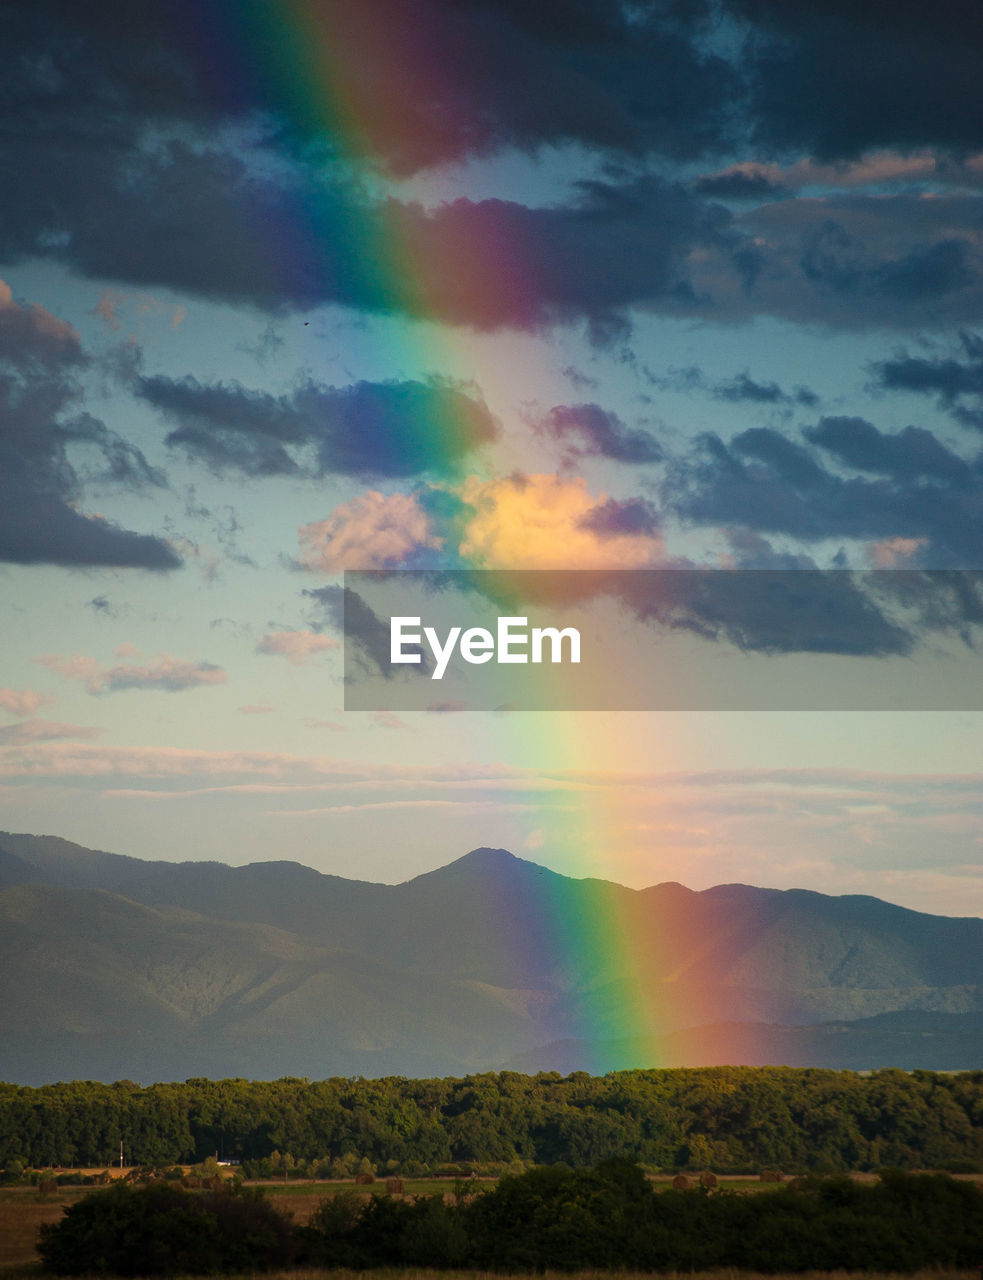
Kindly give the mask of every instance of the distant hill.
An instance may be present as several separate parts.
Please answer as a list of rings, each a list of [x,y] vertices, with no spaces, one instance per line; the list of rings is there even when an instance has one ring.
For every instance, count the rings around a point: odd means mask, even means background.
[[[152,1080],[204,1075],[444,1075],[504,1067],[569,1070],[732,1061],[837,1066],[973,1067],[983,1062],[983,920],[927,916],[870,898],[726,885],[697,893],[671,883],[639,891],[597,880],[573,880],[499,850],[477,849],[449,865],[394,887],[324,875],[293,862],[267,862],[236,868],[217,863],[152,862],[88,849],[57,838],[0,833],[0,1078],[27,1082],[76,1077]],[[638,991],[642,976],[655,1025],[639,1039]],[[630,948],[610,945],[598,925],[613,919]]]

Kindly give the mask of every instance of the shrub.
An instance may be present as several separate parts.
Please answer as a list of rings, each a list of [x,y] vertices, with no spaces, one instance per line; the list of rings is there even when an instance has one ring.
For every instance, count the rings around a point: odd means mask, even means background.
[[[191,1195],[168,1182],[155,1182],[134,1188],[121,1183],[86,1196],[66,1210],[62,1222],[41,1226],[39,1252],[46,1268],[58,1274],[169,1275],[180,1271],[201,1274],[266,1269],[288,1265],[292,1258],[290,1224],[255,1192]]]

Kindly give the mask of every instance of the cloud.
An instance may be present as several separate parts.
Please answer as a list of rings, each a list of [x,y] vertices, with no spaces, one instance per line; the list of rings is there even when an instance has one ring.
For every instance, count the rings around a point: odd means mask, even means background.
[[[717,382],[712,389],[712,394],[718,399],[734,403],[749,403],[763,405],[787,404],[794,402],[808,404],[814,403],[816,399],[815,395],[804,388],[798,388],[794,396],[789,394],[773,381],[766,383],[756,381],[744,372],[727,381]]]
[[[217,82],[209,51],[240,47],[242,16],[228,8],[205,30],[169,22],[146,0],[135,0],[125,25],[106,0],[74,8],[59,0],[12,0],[4,6],[4,107],[18,123],[0,142],[0,181],[6,194],[0,257],[7,262],[46,257],[93,279],[139,288],[158,285],[274,313],[332,302],[374,314],[406,314],[479,329],[534,328],[585,318],[598,340],[621,333],[635,308],[724,320],[765,313],[857,325],[979,317],[981,288],[974,198],[961,218],[939,207],[933,232],[900,245],[885,227],[906,222],[900,205],[880,209],[880,195],[854,204],[780,199],[783,186],[974,181],[971,159],[983,146],[978,36],[966,0],[943,0],[931,8],[827,0],[809,6],[766,0],[620,5],[599,0],[523,5],[510,0],[476,3],[310,0],[307,31],[312,59],[332,68],[333,90],[359,124],[351,131],[299,106],[294,69],[275,40],[263,42],[270,74],[251,75],[233,59]],[[334,157],[354,155],[399,176],[500,153],[583,155],[604,180],[580,184],[567,202],[531,208],[509,200],[453,200],[437,207],[369,197]],[[828,238],[803,243],[808,203],[862,246],[854,277],[841,275]],[[283,466],[274,444],[249,453],[241,443],[231,462],[218,450],[216,465]],[[675,160],[705,171],[684,189],[652,174]],[[400,245],[399,287],[379,269],[378,245]],[[715,200],[767,202],[736,221]],[[881,214],[884,225],[876,235],[856,234]],[[716,171],[709,167],[748,153],[755,157]],[[118,324],[110,291],[100,313]],[[267,253],[266,239],[291,251]],[[429,57],[418,57],[422,31]]]
[[[692,281],[698,295],[712,298],[714,316],[735,318],[768,313],[801,322],[820,322],[843,328],[927,328],[976,323],[983,303],[983,255],[978,234],[979,196],[963,192],[925,196],[907,191],[898,194],[854,193],[770,202],[735,219],[727,249],[713,251],[693,267]]]
[[[391,711],[382,710],[370,713],[369,717],[372,727],[389,730],[404,731],[412,731],[411,726]]]
[[[323,572],[337,572],[344,569],[388,568],[407,563],[423,549],[440,549],[442,541],[435,533],[429,516],[415,495],[397,493],[386,496],[377,491],[370,490],[337,507],[328,518],[301,527],[298,532],[301,548],[301,561],[307,568]]]
[[[922,428],[908,428],[896,434],[882,433],[864,419],[826,418],[804,432],[805,440],[819,446],[840,464],[837,472],[827,468],[820,455],[801,442],[767,427],[741,432],[726,443],[714,433],[701,436],[690,453],[672,461],[662,490],[664,506],[689,523],[789,536],[809,542],[843,538],[878,541],[898,537],[920,541],[919,567],[960,568],[976,566],[983,557],[979,491],[979,462],[965,463]],[[847,467],[873,474],[859,475],[841,474]]]
[[[29,689],[18,690],[3,686],[0,690],[0,708],[14,716],[26,717],[33,716],[40,707],[55,701],[50,697]]]
[[[92,479],[132,488],[163,483],[161,475],[149,465],[141,452],[79,407],[82,394],[77,375],[88,365],[75,330],[38,305],[22,306],[13,299],[9,286],[0,280],[0,560],[22,564],[46,563],[74,567],[102,565],[160,570],[178,567],[182,561],[163,539],[124,530],[97,516],[87,516],[78,511],[83,479]],[[84,469],[85,457],[97,458],[101,465],[91,472]]]
[[[777,549],[763,536],[744,527],[723,530],[730,552],[721,559],[723,568],[741,569],[796,570],[814,569],[818,567],[812,558],[806,555]]]
[[[269,633],[263,636],[256,645],[256,653],[285,656],[293,665],[305,665],[314,654],[339,648],[339,641],[310,631],[281,631]],[[272,708],[262,708],[267,711]]]
[[[59,319],[35,302],[25,307],[14,302],[11,287],[0,279],[0,347],[5,359],[17,365],[28,363],[43,367],[48,366],[75,365],[83,361],[80,336],[73,326]]]
[[[792,570],[722,571],[676,571],[660,577],[650,588],[642,581],[637,587],[629,582],[625,598],[638,616],[654,624],[690,631],[711,640],[725,641],[743,651],[766,653],[823,653],[880,656],[910,653],[916,644],[912,632],[888,618],[881,603],[869,595],[865,581],[840,572],[804,572],[796,567]]]
[[[490,331],[507,327],[530,330],[586,318],[594,341],[603,343],[624,334],[630,309],[693,304],[705,312],[707,304],[698,300],[691,283],[688,256],[699,247],[729,245],[731,217],[722,207],[694,199],[680,186],[648,175],[619,183],[592,180],[578,183],[576,199],[569,205],[530,208],[512,201],[490,199],[476,203],[462,198],[429,211],[413,206],[391,209],[394,236],[412,245],[418,272],[427,283],[425,311],[446,322]]]
[[[167,442],[219,472],[238,471],[247,475],[305,474],[398,477],[452,471],[463,456],[495,438],[498,427],[482,400],[461,386],[435,379],[428,381],[359,382],[341,389],[307,380],[288,395],[277,396],[233,383],[202,384],[192,377],[177,379],[160,375],[138,379],[136,393],[179,424],[167,435]]]
[[[691,184],[691,189],[698,195],[720,200],[747,201],[761,202],[765,200],[783,198],[789,194],[788,188],[773,178],[764,167],[751,164],[739,164],[713,174],[703,175]]]
[[[656,439],[647,430],[627,428],[616,414],[606,411],[596,404],[589,403],[570,406],[556,406],[547,413],[534,419],[533,424],[537,430],[563,444],[565,456],[571,459],[596,456],[633,464],[655,463],[664,459],[664,451]]]
[[[260,715],[273,713],[275,708],[267,704],[246,704],[236,708],[237,713],[245,715]]]
[[[461,556],[475,567],[525,569],[564,568],[592,569],[641,567],[659,563],[666,557],[661,537],[655,527],[638,527],[639,508],[624,507],[613,508],[607,495],[592,496],[583,477],[562,478],[551,474],[528,474],[484,480],[472,476],[460,487],[460,496],[475,512],[466,525],[459,551]],[[617,528],[619,509],[626,528]]]
[[[334,92],[360,122],[357,144],[400,174],[517,146],[526,150],[571,142],[637,156],[650,150],[683,155],[714,148],[729,133],[738,76],[721,56],[704,51],[697,42],[702,6],[659,3],[630,13],[599,0],[525,6],[506,0],[464,6],[424,0],[409,9],[394,0],[377,0],[369,10],[358,0],[311,0],[304,35],[316,65],[330,66]],[[191,26],[177,28],[145,0],[134,0],[127,24],[120,24],[109,0],[94,0],[83,13],[57,0],[12,0],[9,19],[22,54],[7,74],[6,98],[22,113],[29,139],[47,121],[87,140],[93,152],[108,123],[118,120],[114,143],[138,139],[152,120],[215,137],[224,125],[268,119],[287,149],[301,151],[326,128],[325,114],[298,110],[294,69],[274,43],[262,51],[269,74],[249,76],[231,54],[218,85],[209,55],[216,48],[232,50],[241,33],[238,13],[218,14],[206,33]],[[84,192],[54,185],[54,173],[43,174],[50,199],[81,202]],[[420,33],[425,31],[427,56],[421,56]]]
[[[983,337],[968,331],[960,333],[961,352],[944,357],[914,357],[903,351],[891,359],[874,363],[873,368],[878,385],[884,389],[936,396],[940,406],[965,425],[983,429]]]
[[[315,607],[323,623],[343,634],[346,648],[346,668],[355,662],[388,679],[397,678],[397,669],[391,665],[391,639],[388,619],[385,623],[357,592],[347,587],[328,586],[304,591],[304,595],[315,602]],[[400,669],[399,676],[406,678],[428,678],[433,670],[430,654],[420,649],[420,663],[406,666]],[[406,651],[411,652],[411,646],[406,646]]]
[[[786,408],[793,405],[815,406],[820,398],[806,386],[796,386],[791,393],[774,381],[763,382],[753,378],[746,370],[730,378],[711,381],[696,365],[684,368],[670,369],[667,373],[659,375],[647,368],[643,371],[647,381],[661,389],[679,392],[705,391],[716,399],[726,402]]]
[[[909,151],[929,144],[959,151],[979,146],[983,91],[977,71],[983,44],[973,10],[962,0],[943,0],[931,8],[893,5],[889,0],[869,0],[861,7],[833,0],[807,5],[790,5],[781,0],[731,0],[727,8],[759,29],[745,66],[750,88],[749,108],[756,138],[771,149],[784,152],[805,151],[822,158],[853,158],[869,148],[892,146]]]
[[[806,438],[844,463],[858,470],[892,476],[901,479],[933,478],[963,488],[974,482],[973,470],[968,463],[943,445],[933,433],[924,428],[910,426],[897,433],[883,433],[869,421],[859,417],[823,417],[816,426],[805,430]]]
[[[189,748],[135,746],[113,747],[84,744],[40,744],[0,752],[0,776],[10,778],[46,778],[111,780],[115,778],[142,779],[148,782],[188,781],[201,791],[200,782],[207,778],[222,787],[277,789],[313,786],[418,788],[428,786],[488,785],[498,790],[510,779],[522,780],[537,776],[535,771],[496,763],[420,765],[400,761],[379,763],[283,753],[247,751],[211,751]]]
[[[302,563],[317,570],[455,567],[506,568],[600,568],[639,567],[663,562],[665,556],[657,513],[651,503],[641,498],[618,500],[603,494],[592,496],[583,478],[544,474],[518,474],[486,480],[473,475],[457,486],[422,487],[412,494],[383,495],[372,490],[336,508],[329,518],[300,529]]]
[[[222,143],[214,132],[198,137],[159,122],[153,145],[135,117],[115,131],[113,147],[100,145],[98,129],[111,127],[94,103],[95,116],[83,138],[67,119],[60,147],[51,146],[50,125],[31,130],[30,112],[17,136],[0,148],[0,179],[16,199],[0,229],[0,259],[45,256],[100,282],[111,278],[143,290],[164,287],[232,304],[250,304],[272,313],[335,303],[373,314],[401,314],[489,331],[505,328],[533,329],[586,318],[598,340],[624,331],[629,308],[692,295],[685,260],[691,249],[716,242],[731,220],[727,211],[653,175],[581,183],[569,205],[531,208],[516,201],[458,199],[432,209],[394,199],[374,200],[342,175],[344,169],[306,161],[287,131],[260,131],[252,118],[253,148]],[[400,283],[394,290],[377,263],[379,245],[400,244]],[[256,227],[289,239],[291,254],[268,254],[258,249]],[[676,133],[691,133],[677,97],[659,113],[677,120]],[[653,69],[639,65],[636,92],[644,93]],[[116,84],[115,96],[114,128],[124,111]],[[648,135],[668,141],[672,132],[664,128]],[[515,97],[528,103],[532,80]],[[436,29],[453,20],[443,7]],[[35,218],[38,207],[47,212],[43,230]],[[427,136],[438,118],[427,111]],[[664,32],[656,44],[674,41]]]
[[[640,535],[655,536],[659,535],[659,517],[654,505],[646,499],[634,498],[623,501],[611,498],[589,511],[582,519],[581,526],[603,538]]]
[[[913,538],[889,538],[870,544],[866,549],[868,561],[875,570],[905,569],[912,565],[924,546],[925,540]]]
[[[101,727],[81,726],[54,722],[38,719],[31,719],[17,724],[0,727],[0,746],[13,746],[65,739],[74,740],[83,740],[95,738],[105,731]]]
[[[34,660],[66,678],[81,680],[90,694],[99,695],[130,689],[145,689],[178,692],[197,687],[225,683],[228,678],[226,672],[216,665],[206,662],[197,663],[175,658],[171,654],[163,653],[143,666],[121,663],[109,668],[100,667],[96,659],[78,655],[68,658],[62,655],[52,654],[43,655]]]

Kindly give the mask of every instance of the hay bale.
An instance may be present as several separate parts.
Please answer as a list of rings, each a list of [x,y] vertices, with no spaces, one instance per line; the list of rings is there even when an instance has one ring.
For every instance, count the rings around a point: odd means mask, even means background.
[[[672,1188],[675,1190],[689,1190],[693,1186],[690,1178],[683,1174],[677,1174],[672,1181]]]
[[[375,1180],[374,1174],[367,1172],[359,1173],[355,1176],[355,1183],[358,1185],[370,1185],[374,1184]]]
[[[779,1183],[784,1180],[784,1176],[781,1171],[775,1170],[762,1170],[760,1173],[760,1182]]]
[[[388,1194],[396,1195],[397,1194],[402,1195],[404,1192],[404,1182],[402,1178],[393,1176],[386,1179],[386,1190]]]
[[[699,1176],[699,1182],[701,1186],[706,1189],[712,1189],[717,1187],[718,1183],[716,1175],[709,1171],[702,1171]]]
[[[58,1186],[57,1181],[46,1179],[39,1182],[38,1187],[40,1194],[45,1195],[51,1195],[56,1194],[58,1190]]]

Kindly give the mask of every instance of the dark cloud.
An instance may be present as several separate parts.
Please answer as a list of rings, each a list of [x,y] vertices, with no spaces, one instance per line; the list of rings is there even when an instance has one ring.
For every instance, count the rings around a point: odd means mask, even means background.
[[[871,430],[862,420],[825,419],[806,435],[850,467],[875,473],[873,477],[835,474],[809,448],[771,429],[759,428],[739,434],[727,443],[715,435],[704,435],[689,456],[673,462],[663,489],[663,504],[687,522],[770,535],[787,535],[809,543],[829,539],[890,540],[900,538],[916,541],[916,564],[941,568],[973,566],[983,561],[983,499],[979,463],[964,464],[927,433],[915,428],[893,436]]]
[[[850,573],[792,570],[752,570],[733,572],[679,571],[666,588],[660,584],[649,605],[637,600],[636,611],[641,618],[675,629],[690,631],[714,641],[725,641],[746,652],[781,653],[800,652],[884,656],[909,653],[915,645],[910,632],[888,620]]]
[[[871,148],[894,147],[905,150],[926,146],[979,149],[983,116],[983,84],[978,71],[983,49],[983,26],[975,0],[944,0],[930,6],[886,0],[819,0],[815,3],[790,3],[786,0],[729,0],[727,8],[756,27],[745,66],[750,86],[749,113],[757,143],[777,151],[804,150],[825,159],[854,157]]]
[[[399,174],[508,147],[530,148],[574,142],[635,156],[651,152],[688,156],[717,148],[728,136],[738,76],[723,58],[700,47],[693,26],[703,5],[667,0],[631,8],[602,0],[530,6],[483,0],[310,0],[304,12],[304,36],[320,74],[330,76],[331,92],[359,120],[358,144]],[[325,112],[311,109],[312,88],[299,79],[292,41],[273,38],[290,22],[289,14],[178,0],[164,11],[151,0],[130,0],[125,18],[111,0],[94,0],[82,7],[59,0],[14,0],[4,6],[3,36],[24,50],[22,62],[7,61],[5,101],[37,129],[66,119],[76,132],[112,123],[117,136],[148,120],[208,129],[260,115],[273,120],[283,147],[300,151],[325,128]],[[351,147],[355,137],[344,133],[333,141]]]
[[[623,535],[650,535],[658,532],[660,525],[658,514],[653,504],[646,499],[634,498],[623,500],[609,498],[591,511],[581,522],[581,526],[603,537],[615,537]]]
[[[764,382],[752,378],[746,370],[730,378],[710,381],[696,365],[680,369],[672,369],[662,376],[646,368],[644,377],[653,385],[665,390],[690,392],[703,391],[722,401],[786,408],[796,404],[813,408],[820,398],[811,389],[797,385],[790,393],[774,381]]]
[[[562,371],[563,375],[568,378],[572,385],[579,390],[594,389],[599,385],[598,379],[595,377],[586,373],[572,365],[567,365]]]
[[[964,424],[983,429],[983,341],[978,334],[963,331],[960,336],[961,354],[938,358],[913,357],[903,352],[889,360],[873,365],[878,385],[885,389],[905,391],[935,396],[942,407]]]
[[[711,249],[702,264],[694,264],[691,278],[699,296],[705,297],[704,312],[720,318],[743,319],[767,313],[803,323],[823,323],[839,328],[935,329],[975,324],[983,310],[983,260],[978,243],[980,203],[977,195],[951,194],[925,199],[915,192],[891,195],[857,193],[772,202],[734,219],[726,247]],[[877,183],[877,165],[872,163],[870,183]]]
[[[356,584],[372,606],[413,616],[441,611],[446,618],[467,616],[476,595],[491,603],[496,612],[518,613],[546,608],[552,625],[566,625],[565,609],[572,608],[578,615],[598,601],[612,600],[625,616],[657,631],[679,631],[755,653],[830,653],[881,657],[913,652],[922,630],[955,629],[961,633],[973,625],[968,606],[960,615],[954,603],[947,606],[945,623],[932,622],[931,601],[935,587],[911,581],[903,592],[893,591],[888,574],[817,569],[790,558],[764,569],[710,570],[681,565],[667,569],[595,571],[515,571],[423,572],[400,575],[398,604],[391,606],[385,594],[389,587],[382,574],[356,575]],[[384,675],[389,655],[388,630],[376,646],[374,664]]]
[[[400,675],[430,675],[432,667],[426,648],[420,648],[420,663],[407,665],[399,670],[390,665],[391,643],[389,624],[381,619],[357,592],[347,587],[327,586],[322,588],[305,589],[302,594],[314,601],[316,608],[315,622],[318,627],[329,626],[344,636],[346,670],[363,667],[390,679]],[[403,650],[408,653],[414,650],[408,643]]]
[[[724,531],[736,568],[743,569],[761,569],[804,570],[818,568],[811,557],[791,552],[777,551],[768,540],[759,534],[747,529],[729,529]]]
[[[729,152],[750,133],[761,149],[842,158],[874,147],[979,149],[983,98],[977,63],[983,46],[976,0],[943,0],[929,8],[880,0],[821,0],[809,5],[778,0],[652,0],[640,6],[595,0],[528,5],[509,0],[309,0],[304,34],[317,66],[329,68],[332,92],[359,121],[358,144],[398,174],[513,147],[526,150],[575,143],[617,155],[704,158]],[[274,144],[288,155],[322,143],[325,113],[311,109],[311,89],[298,75],[291,42],[272,38],[288,16],[180,0],[162,10],[150,0],[130,0],[125,18],[112,0],[95,0],[83,6],[60,0],[11,0],[3,6],[2,37],[24,55],[7,59],[1,102],[39,136],[73,135],[120,148],[150,123],[212,131],[260,117],[272,122]],[[735,20],[748,39],[729,48],[703,38],[721,21]],[[330,59],[318,47],[318,31],[331,32]],[[340,131],[327,145],[354,146]]]
[[[714,386],[713,393],[717,398],[734,402],[748,402],[760,404],[776,404],[785,402],[790,398],[776,382],[763,383],[757,382],[746,373],[741,373],[729,382],[719,382]]]
[[[20,306],[0,281],[0,560],[23,564],[47,563],[73,567],[102,565],[160,570],[178,567],[182,561],[164,540],[122,529],[102,518],[85,516],[77,510],[84,480],[93,479],[127,487],[163,484],[163,479],[137,449],[78,406],[83,394],[78,378],[88,363],[73,329],[39,306]]]
[[[886,296],[916,302],[926,298],[934,298],[974,285],[981,277],[971,264],[970,244],[965,240],[947,239],[934,244],[917,247],[897,260],[886,262],[878,266],[873,273],[873,282],[878,290]]]
[[[585,321],[594,341],[609,344],[625,336],[633,309],[730,322],[762,313],[841,325],[975,323],[983,308],[977,196],[939,200],[791,199],[752,163],[702,176],[685,189],[641,172],[640,158],[705,163],[757,151],[842,159],[875,147],[937,146],[968,154],[983,146],[983,82],[978,74],[979,22],[968,0],[941,0],[942,14],[870,0],[851,9],[839,0],[807,5],[765,0],[654,0],[642,5],[593,0],[530,6],[504,0],[311,0],[305,11],[314,62],[329,69],[331,93],[359,124],[355,132],[312,107],[290,42],[273,39],[290,19],[281,13],[178,0],[170,7],[132,0],[123,19],[110,1],[12,0],[0,9],[0,38],[9,50],[0,95],[0,182],[5,193],[0,259],[54,258],[88,277],[173,289],[273,313],[334,303],[375,314],[406,314],[487,331]],[[608,181],[583,184],[567,204],[532,208],[510,200],[456,200],[434,208],[372,199],[344,175],[357,146],[397,174],[513,148],[529,152],[576,143],[607,160]],[[284,454],[272,446],[240,459],[242,469],[261,472],[285,467]],[[401,277],[380,269],[379,245],[401,247]],[[760,203],[735,220],[715,199]],[[318,62],[317,31],[331,32],[331,56]],[[254,351],[264,360],[280,336],[271,330]],[[959,155],[939,167],[968,172]],[[740,29],[747,39],[720,39],[719,32]]]
[[[0,181],[7,196],[0,231],[0,261],[48,256],[91,278],[166,288],[276,311],[334,302],[372,313],[406,313],[484,329],[539,326],[586,316],[598,338],[624,333],[626,308],[662,297],[693,298],[683,265],[690,248],[716,238],[729,220],[726,212],[652,177],[585,185],[569,207],[528,208],[515,202],[458,200],[431,210],[393,200],[372,202],[332,155],[348,138],[319,135],[316,146],[294,147],[290,128],[255,123],[263,99],[231,101],[227,119],[253,122],[248,146],[217,129],[223,96],[194,86],[200,73],[186,47],[217,21],[205,7],[187,24],[188,42],[177,47],[151,6],[139,4],[118,44],[130,61],[116,73],[113,28],[89,5],[85,14],[42,3],[29,17],[14,4],[23,65],[50,65],[51,92],[31,74],[0,92],[11,126],[0,134]],[[457,77],[428,77],[421,100],[386,85],[387,117],[397,130],[391,147],[433,144],[435,160],[526,142],[482,107],[473,115],[445,115],[427,97]],[[636,56],[639,85],[631,92],[632,110],[595,145],[648,147],[642,135],[671,142],[670,120],[685,133],[697,117],[644,60],[645,32],[616,18],[624,36],[611,55],[629,53],[611,82],[621,94]],[[487,68],[487,92],[529,110],[539,91],[551,110],[574,110],[603,131],[602,116],[581,97],[542,81],[533,62],[522,66],[522,84],[507,85],[507,61]],[[424,28],[437,44],[459,24],[477,24],[483,59],[491,57],[483,39],[511,21],[482,6],[443,4]],[[408,26],[415,45],[425,2],[394,5],[386,41]],[[379,245],[399,244],[405,265],[396,289],[378,262]],[[661,124],[641,118],[643,80],[666,96]],[[391,8],[382,0],[365,5],[351,1],[331,9],[329,31],[342,44],[343,12]],[[529,145],[563,141],[545,121],[529,124]],[[366,82],[381,69],[379,51],[350,64]],[[466,128],[462,138],[440,138],[443,120]],[[234,20],[225,45],[232,57],[243,37]],[[409,118],[419,105],[428,127],[411,129]],[[260,83],[249,68],[240,67],[244,85]],[[657,39],[671,49],[680,39],[670,32]],[[539,49],[548,62],[555,54],[559,42]],[[147,100],[140,97],[141,64],[148,84]],[[336,73],[344,61],[336,49],[331,63]],[[474,135],[488,123],[485,142]]]
[[[691,189],[695,194],[716,200],[751,201],[759,203],[766,200],[786,198],[789,194],[788,188],[771,180],[767,175],[759,170],[741,168],[728,170],[714,174],[704,175],[691,184]]]
[[[911,480],[934,477],[940,481],[963,487],[973,483],[976,477],[970,465],[943,445],[934,434],[926,429],[910,426],[895,434],[883,433],[870,422],[860,417],[823,417],[816,426],[805,430],[808,439],[844,463],[858,470]]]
[[[450,473],[466,454],[495,438],[498,428],[484,402],[460,386],[443,381],[359,382],[342,389],[307,381],[287,395],[276,396],[232,383],[202,384],[192,377],[174,379],[160,375],[137,379],[136,393],[179,424],[167,435],[167,443],[208,464],[214,471],[238,471],[248,475],[339,474],[363,477],[405,477],[427,472]]]
[[[799,262],[803,274],[810,283],[840,293],[864,293],[908,303],[916,303],[968,287],[980,278],[970,263],[970,247],[966,240],[945,239],[933,244],[919,245],[895,258],[869,262],[863,244],[850,235],[840,223],[829,218],[806,236],[804,251]]]
[[[640,464],[660,462],[664,456],[664,451],[656,438],[644,429],[629,429],[617,415],[593,403],[570,406],[556,406],[534,422],[537,430],[561,443],[568,457],[599,456],[626,463]]]
[[[389,219],[401,243],[414,244],[417,269],[427,282],[426,308],[444,320],[488,330],[507,326],[531,329],[586,317],[599,338],[611,340],[625,333],[625,313],[635,306],[648,307],[659,302],[706,310],[691,286],[686,256],[697,246],[729,244],[730,216],[723,207],[696,200],[680,186],[649,176],[618,183],[594,181],[580,183],[577,201],[565,206],[532,208],[510,201],[491,199],[475,203],[461,198],[429,212],[417,206],[389,206]],[[411,312],[416,304],[411,295],[405,301]]]

